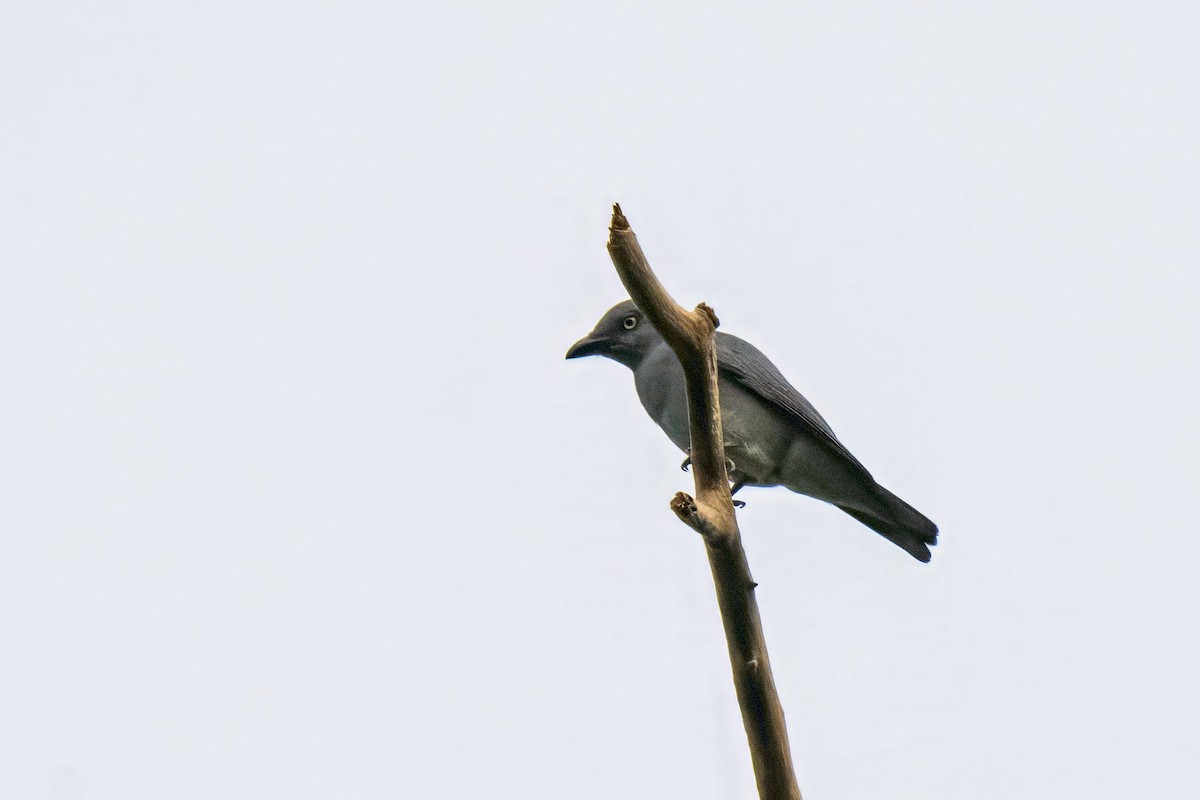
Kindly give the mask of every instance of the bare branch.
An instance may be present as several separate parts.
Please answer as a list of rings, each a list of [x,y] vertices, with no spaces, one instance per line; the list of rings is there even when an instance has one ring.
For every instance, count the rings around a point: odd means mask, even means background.
[[[691,460],[697,498],[679,492],[670,504],[674,514],[704,537],[726,638],[736,690],[761,800],[800,800],[801,796],[794,774],[783,711],[775,688],[750,571],[741,542],[727,475],[718,397],[718,380],[714,332],[719,323],[713,310],[703,303],[690,313],[677,304],[654,275],[620,206],[615,204],[607,247],[617,271],[630,296],[676,353],[686,375],[691,443]]]
[[[675,302],[653,273],[629,224],[615,203],[608,245],[608,250],[619,275],[631,298],[673,349],[686,372],[692,447],[690,453],[698,501],[714,506],[714,513],[722,514],[725,506],[732,518],[732,506],[723,450],[723,439],[717,400],[717,383],[715,353],[712,334],[719,322],[713,310],[703,303],[693,312],[688,312]],[[737,527],[731,521],[722,528]],[[698,435],[698,425],[704,432]]]

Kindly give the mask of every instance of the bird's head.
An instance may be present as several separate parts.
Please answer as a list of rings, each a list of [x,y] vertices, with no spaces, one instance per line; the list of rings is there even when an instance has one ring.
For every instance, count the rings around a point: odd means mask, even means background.
[[[627,299],[610,309],[599,321],[591,332],[571,346],[566,355],[567,359],[596,355],[612,359],[635,369],[648,352],[662,342],[662,338],[633,302]]]

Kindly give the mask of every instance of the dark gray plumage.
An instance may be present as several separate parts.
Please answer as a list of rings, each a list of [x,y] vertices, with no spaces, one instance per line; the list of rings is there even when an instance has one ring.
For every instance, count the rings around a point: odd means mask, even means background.
[[[842,445],[826,421],[759,350],[737,337],[718,331],[716,337],[720,400],[726,453],[733,466],[731,473],[735,492],[743,486],[780,486],[831,503],[924,562],[931,560],[928,546],[936,544],[937,525],[876,482],[863,465]],[[604,356],[628,366],[633,372],[638,396],[649,415],[685,453],[690,449],[690,439],[684,374],[675,354],[632,301],[624,301],[607,312],[588,335],[574,344],[565,355],[568,359],[594,355]]]

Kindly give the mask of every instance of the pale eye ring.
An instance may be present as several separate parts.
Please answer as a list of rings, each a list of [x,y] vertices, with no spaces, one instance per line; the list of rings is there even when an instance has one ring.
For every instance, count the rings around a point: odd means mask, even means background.
[[[631,330],[635,328],[638,322],[637,317],[632,315],[625,318],[623,322],[623,327],[627,330]]]

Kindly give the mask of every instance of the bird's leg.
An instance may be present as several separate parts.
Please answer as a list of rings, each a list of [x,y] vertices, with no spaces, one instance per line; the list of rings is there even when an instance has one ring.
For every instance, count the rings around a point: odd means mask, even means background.
[[[684,460],[681,465],[681,469],[686,472],[688,471],[692,461],[689,450],[689,455]],[[727,472],[732,473],[735,469],[735,465],[733,461],[727,458],[726,461]]]
[[[746,485],[746,479],[737,479],[731,489],[731,496],[735,494]],[[742,508],[746,506],[746,502],[738,500],[733,500],[733,505],[737,508]]]

